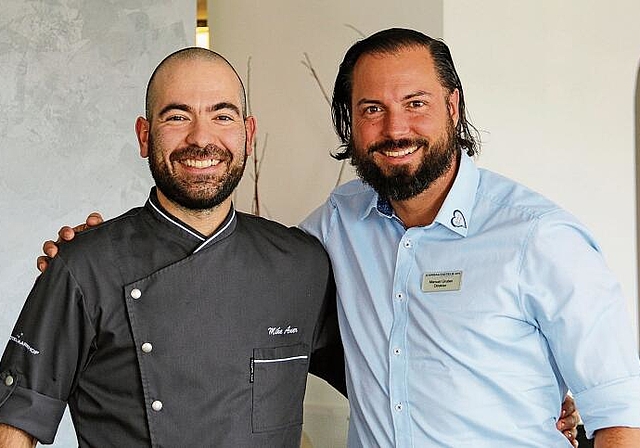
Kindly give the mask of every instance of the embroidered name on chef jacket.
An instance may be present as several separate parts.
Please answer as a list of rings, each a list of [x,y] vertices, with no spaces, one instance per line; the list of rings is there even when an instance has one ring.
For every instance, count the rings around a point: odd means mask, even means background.
[[[457,291],[461,289],[461,283],[462,271],[450,271],[448,272],[440,272],[424,273],[422,281],[422,291],[429,293],[434,292]]]

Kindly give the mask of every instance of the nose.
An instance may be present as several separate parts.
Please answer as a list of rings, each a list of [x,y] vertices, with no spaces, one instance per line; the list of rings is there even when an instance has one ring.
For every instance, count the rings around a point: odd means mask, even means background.
[[[197,118],[193,118],[186,139],[187,144],[203,148],[212,143],[213,136],[208,122],[209,121]]]
[[[384,132],[386,137],[392,139],[396,139],[404,137],[409,134],[409,122],[407,118],[401,110],[394,110],[388,109],[384,117]]]

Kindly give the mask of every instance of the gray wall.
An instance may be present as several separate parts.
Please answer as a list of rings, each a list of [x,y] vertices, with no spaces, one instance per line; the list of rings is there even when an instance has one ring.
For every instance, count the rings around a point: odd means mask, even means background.
[[[36,276],[35,261],[43,240],[52,238],[61,224],[81,222],[88,212],[98,208],[107,216],[113,216],[144,201],[151,183],[145,160],[139,157],[133,126],[136,116],[144,112],[144,87],[153,67],[169,52],[194,42],[195,1],[145,0],[70,0],[48,1],[0,0],[0,236],[0,344],[3,348],[27,294]],[[54,446],[74,447],[75,437],[66,416]]]

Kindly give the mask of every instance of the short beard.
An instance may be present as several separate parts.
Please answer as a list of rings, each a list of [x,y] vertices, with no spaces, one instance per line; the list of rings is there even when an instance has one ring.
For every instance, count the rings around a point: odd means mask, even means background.
[[[148,143],[149,151],[148,163],[153,178],[157,187],[165,197],[180,207],[189,210],[196,210],[201,211],[215,208],[227,199],[238,185],[244,172],[247,157],[245,153],[241,164],[234,164],[232,154],[228,151],[208,146],[204,148],[192,147],[182,148],[171,155],[171,161],[186,157],[190,155],[204,157],[214,155],[229,164],[229,170],[217,179],[210,176],[203,176],[199,178],[181,179],[171,174],[162,159],[161,153],[157,154],[153,139],[150,134]]]
[[[352,148],[351,164],[355,167],[357,175],[366,183],[370,185],[381,197],[396,201],[403,201],[418,195],[427,189],[450,169],[457,153],[454,141],[455,130],[453,121],[449,118],[445,136],[433,142],[423,138],[391,140],[386,140],[373,144],[364,150]],[[390,167],[389,174],[385,174],[375,163],[373,156],[375,151],[405,149],[414,146],[423,146],[423,158],[415,173],[410,172],[410,166],[396,166]]]

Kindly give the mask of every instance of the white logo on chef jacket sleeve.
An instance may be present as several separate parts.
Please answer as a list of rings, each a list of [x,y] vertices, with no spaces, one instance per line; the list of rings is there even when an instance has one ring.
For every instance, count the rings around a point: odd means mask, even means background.
[[[23,347],[28,350],[31,354],[36,355],[40,354],[39,350],[36,349],[30,346],[27,342],[22,340],[23,333],[20,333],[17,337],[12,335],[11,335],[9,339],[13,342]]]

